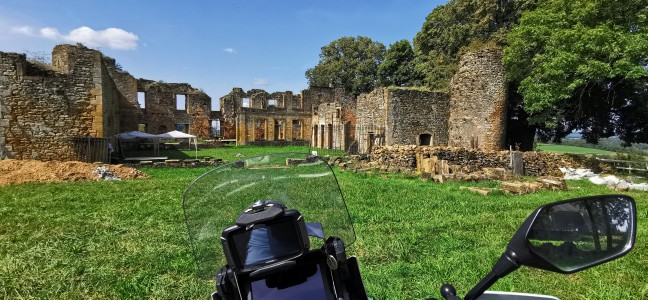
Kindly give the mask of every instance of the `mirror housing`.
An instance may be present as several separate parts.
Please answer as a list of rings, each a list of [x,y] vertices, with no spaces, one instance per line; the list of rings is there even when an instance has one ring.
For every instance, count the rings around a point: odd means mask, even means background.
[[[541,206],[532,213],[514,235],[506,249],[516,254],[518,264],[561,273],[574,273],[606,262],[620,257],[628,253],[634,245],[636,233],[636,205],[634,199],[625,195],[602,195],[561,201]]]
[[[504,277],[522,265],[562,273],[574,273],[620,257],[628,253],[634,245],[636,233],[636,205],[634,199],[625,195],[602,195],[555,202],[537,208],[525,221],[513,236],[504,252],[494,266],[491,272],[466,294],[465,300],[477,299],[481,295],[500,278]]]

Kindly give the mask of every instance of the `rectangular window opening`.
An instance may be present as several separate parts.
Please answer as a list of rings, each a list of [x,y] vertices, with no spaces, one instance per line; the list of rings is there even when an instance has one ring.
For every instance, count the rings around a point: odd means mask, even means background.
[[[251,107],[250,99],[248,98],[242,98],[242,101],[241,106],[247,108]]]
[[[211,129],[212,135],[216,136],[220,136],[220,121],[218,120],[211,120]]]
[[[146,96],[145,92],[138,92],[137,95],[137,100],[139,105],[141,109],[145,109],[146,107]]]
[[[189,133],[189,124],[176,124],[176,130],[185,133]]]
[[[176,109],[179,110],[186,110],[186,95],[180,94],[176,94]]]
[[[273,99],[269,99],[268,102],[268,107],[272,106],[277,107],[277,100]]]

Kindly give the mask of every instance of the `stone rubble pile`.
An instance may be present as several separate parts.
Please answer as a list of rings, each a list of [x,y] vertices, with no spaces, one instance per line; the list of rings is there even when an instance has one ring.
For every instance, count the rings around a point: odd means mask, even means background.
[[[447,175],[452,174],[471,174],[487,168],[496,168],[509,169],[511,162],[511,151],[485,151],[481,150],[451,147],[439,147],[404,145],[377,147],[368,155],[364,168],[375,169],[390,172],[404,172],[404,171]],[[521,152],[524,168],[524,175],[531,176],[563,176],[558,167],[564,166],[573,167],[581,167],[581,164],[570,157],[546,152]]]
[[[99,178],[103,180],[120,180],[122,179],[118,176],[112,173],[108,167],[104,166],[101,166],[93,169],[93,173],[98,175]]]
[[[564,180],[580,180],[587,179],[591,182],[597,185],[605,185],[617,191],[626,191],[630,190],[643,191],[648,191],[648,184],[646,183],[638,184],[626,181],[615,176],[614,175],[602,176],[600,174],[596,174],[589,169],[567,168],[559,168],[564,174]]]

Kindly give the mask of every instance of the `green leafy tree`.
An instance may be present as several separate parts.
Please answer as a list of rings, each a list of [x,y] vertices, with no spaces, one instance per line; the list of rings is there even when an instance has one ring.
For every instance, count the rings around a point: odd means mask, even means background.
[[[648,8],[645,0],[549,0],[541,3],[537,9],[523,14],[519,25],[513,28],[508,37],[508,44],[504,50],[504,61],[512,81],[519,82],[518,92],[523,96],[525,110],[530,116],[530,123],[539,126],[541,137],[546,140],[551,139],[558,141],[573,130],[581,130],[586,141],[595,143],[600,138],[618,135],[627,143],[648,140],[648,102],[646,98],[646,87],[648,75],[648,32],[647,23]]]
[[[392,44],[386,52],[385,59],[378,67],[378,84],[381,86],[421,86],[423,77],[422,74],[415,69],[415,55],[410,42],[404,39]]]
[[[425,85],[435,89],[444,89],[448,87],[451,78],[456,72],[459,58],[463,50],[478,46],[487,43],[493,43],[501,45],[505,42],[509,28],[519,19],[521,13],[534,8],[538,0],[452,0],[444,5],[438,6],[427,16],[426,21],[414,40],[414,47],[417,54],[417,70],[425,75]]]
[[[310,86],[327,86],[344,87],[346,91],[355,95],[365,92],[369,92],[375,88],[377,83],[377,73],[378,67],[384,59],[385,53],[385,47],[382,43],[373,41],[367,37],[360,36],[356,37],[343,37],[332,42],[328,45],[321,48],[320,59],[318,65],[306,71],[306,76]]]

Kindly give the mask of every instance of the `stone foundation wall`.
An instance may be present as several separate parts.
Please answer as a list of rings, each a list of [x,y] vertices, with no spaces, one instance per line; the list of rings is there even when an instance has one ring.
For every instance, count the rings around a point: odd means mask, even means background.
[[[450,165],[458,166],[457,170],[467,173],[477,172],[486,168],[501,168],[508,169],[510,162],[510,151],[485,151],[474,149],[447,147],[410,146],[396,145],[398,146],[377,147],[368,155],[373,167],[394,171],[417,172],[419,161],[435,156],[440,160],[444,160]],[[559,167],[581,167],[581,163],[568,157],[550,153],[549,152],[523,152],[524,170],[526,176],[562,176]]]
[[[454,76],[451,83],[451,102],[450,117],[448,122],[449,132],[448,146],[471,148],[477,148],[487,150],[500,150],[505,148],[507,100],[507,87],[505,71],[502,61],[502,51],[498,48],[493,48],[467,53],[461,57],[458,71]]]

